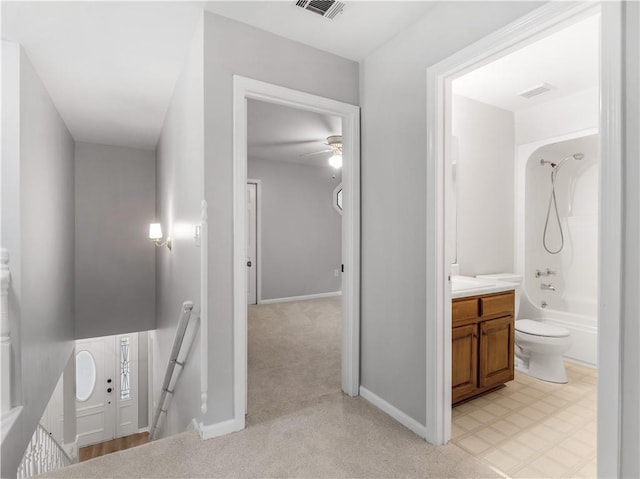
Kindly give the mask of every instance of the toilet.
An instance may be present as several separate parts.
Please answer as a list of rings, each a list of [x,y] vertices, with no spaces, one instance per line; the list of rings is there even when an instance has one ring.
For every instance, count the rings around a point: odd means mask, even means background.
[[[517,319],[521,296],[520,285],[523,277],[510,273],[501,273],[497,274],[480,275],[476,277],[515,284],[515,369],[520,372],[542,380],[557,383],[567,383],[567,377],[562,355],[568,351],[572,343],[569,330],[536,320],[526,319]]]

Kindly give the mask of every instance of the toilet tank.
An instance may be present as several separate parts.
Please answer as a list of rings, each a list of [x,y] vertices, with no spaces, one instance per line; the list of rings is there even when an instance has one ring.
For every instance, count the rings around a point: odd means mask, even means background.
[[[514,284],[515,288],[515,295],[514,302],[515,314],[514,316],[517,320],[519,310],[521,294],[521,290],[522,276],[512,273],[496,273],[494,274],[486,274],[476,275],[477,278],[480,278],[490,280],[500,281]]]

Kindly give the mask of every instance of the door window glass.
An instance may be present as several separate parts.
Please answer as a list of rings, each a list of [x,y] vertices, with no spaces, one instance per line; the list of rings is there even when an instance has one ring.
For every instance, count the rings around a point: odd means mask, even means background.
[[[95,361],[91,353],[85,350],[81,350],[76,355],[76,399],[79,401],[85,401],[90,398],[94,390],[96,382],[96,366]]]

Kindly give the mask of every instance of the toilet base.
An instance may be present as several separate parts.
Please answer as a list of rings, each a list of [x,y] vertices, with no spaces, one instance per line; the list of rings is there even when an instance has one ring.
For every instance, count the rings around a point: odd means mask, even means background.
[[[530,352],[528,357],[516,357],[515,366],[516,371],[548,382],[559,383],[563,384],[568,382],[565,366],[561,356],[557,356],[545,354],[538,354]]]

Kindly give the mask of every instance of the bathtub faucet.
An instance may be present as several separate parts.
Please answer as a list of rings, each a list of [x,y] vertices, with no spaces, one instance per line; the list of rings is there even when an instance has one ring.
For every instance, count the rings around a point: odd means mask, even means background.
[[[542,277],[546,277],[552,275],[556,275],[556,271],[552,270],[549,268],[547,268],[547,269],[543,271],[539,270],[536,269],[535,276],[537,278]]]
[[[555,291],[555,287],[550,283],[546,284],[547,283],[541,283],[540,286],[541,290],[546,290]]]

